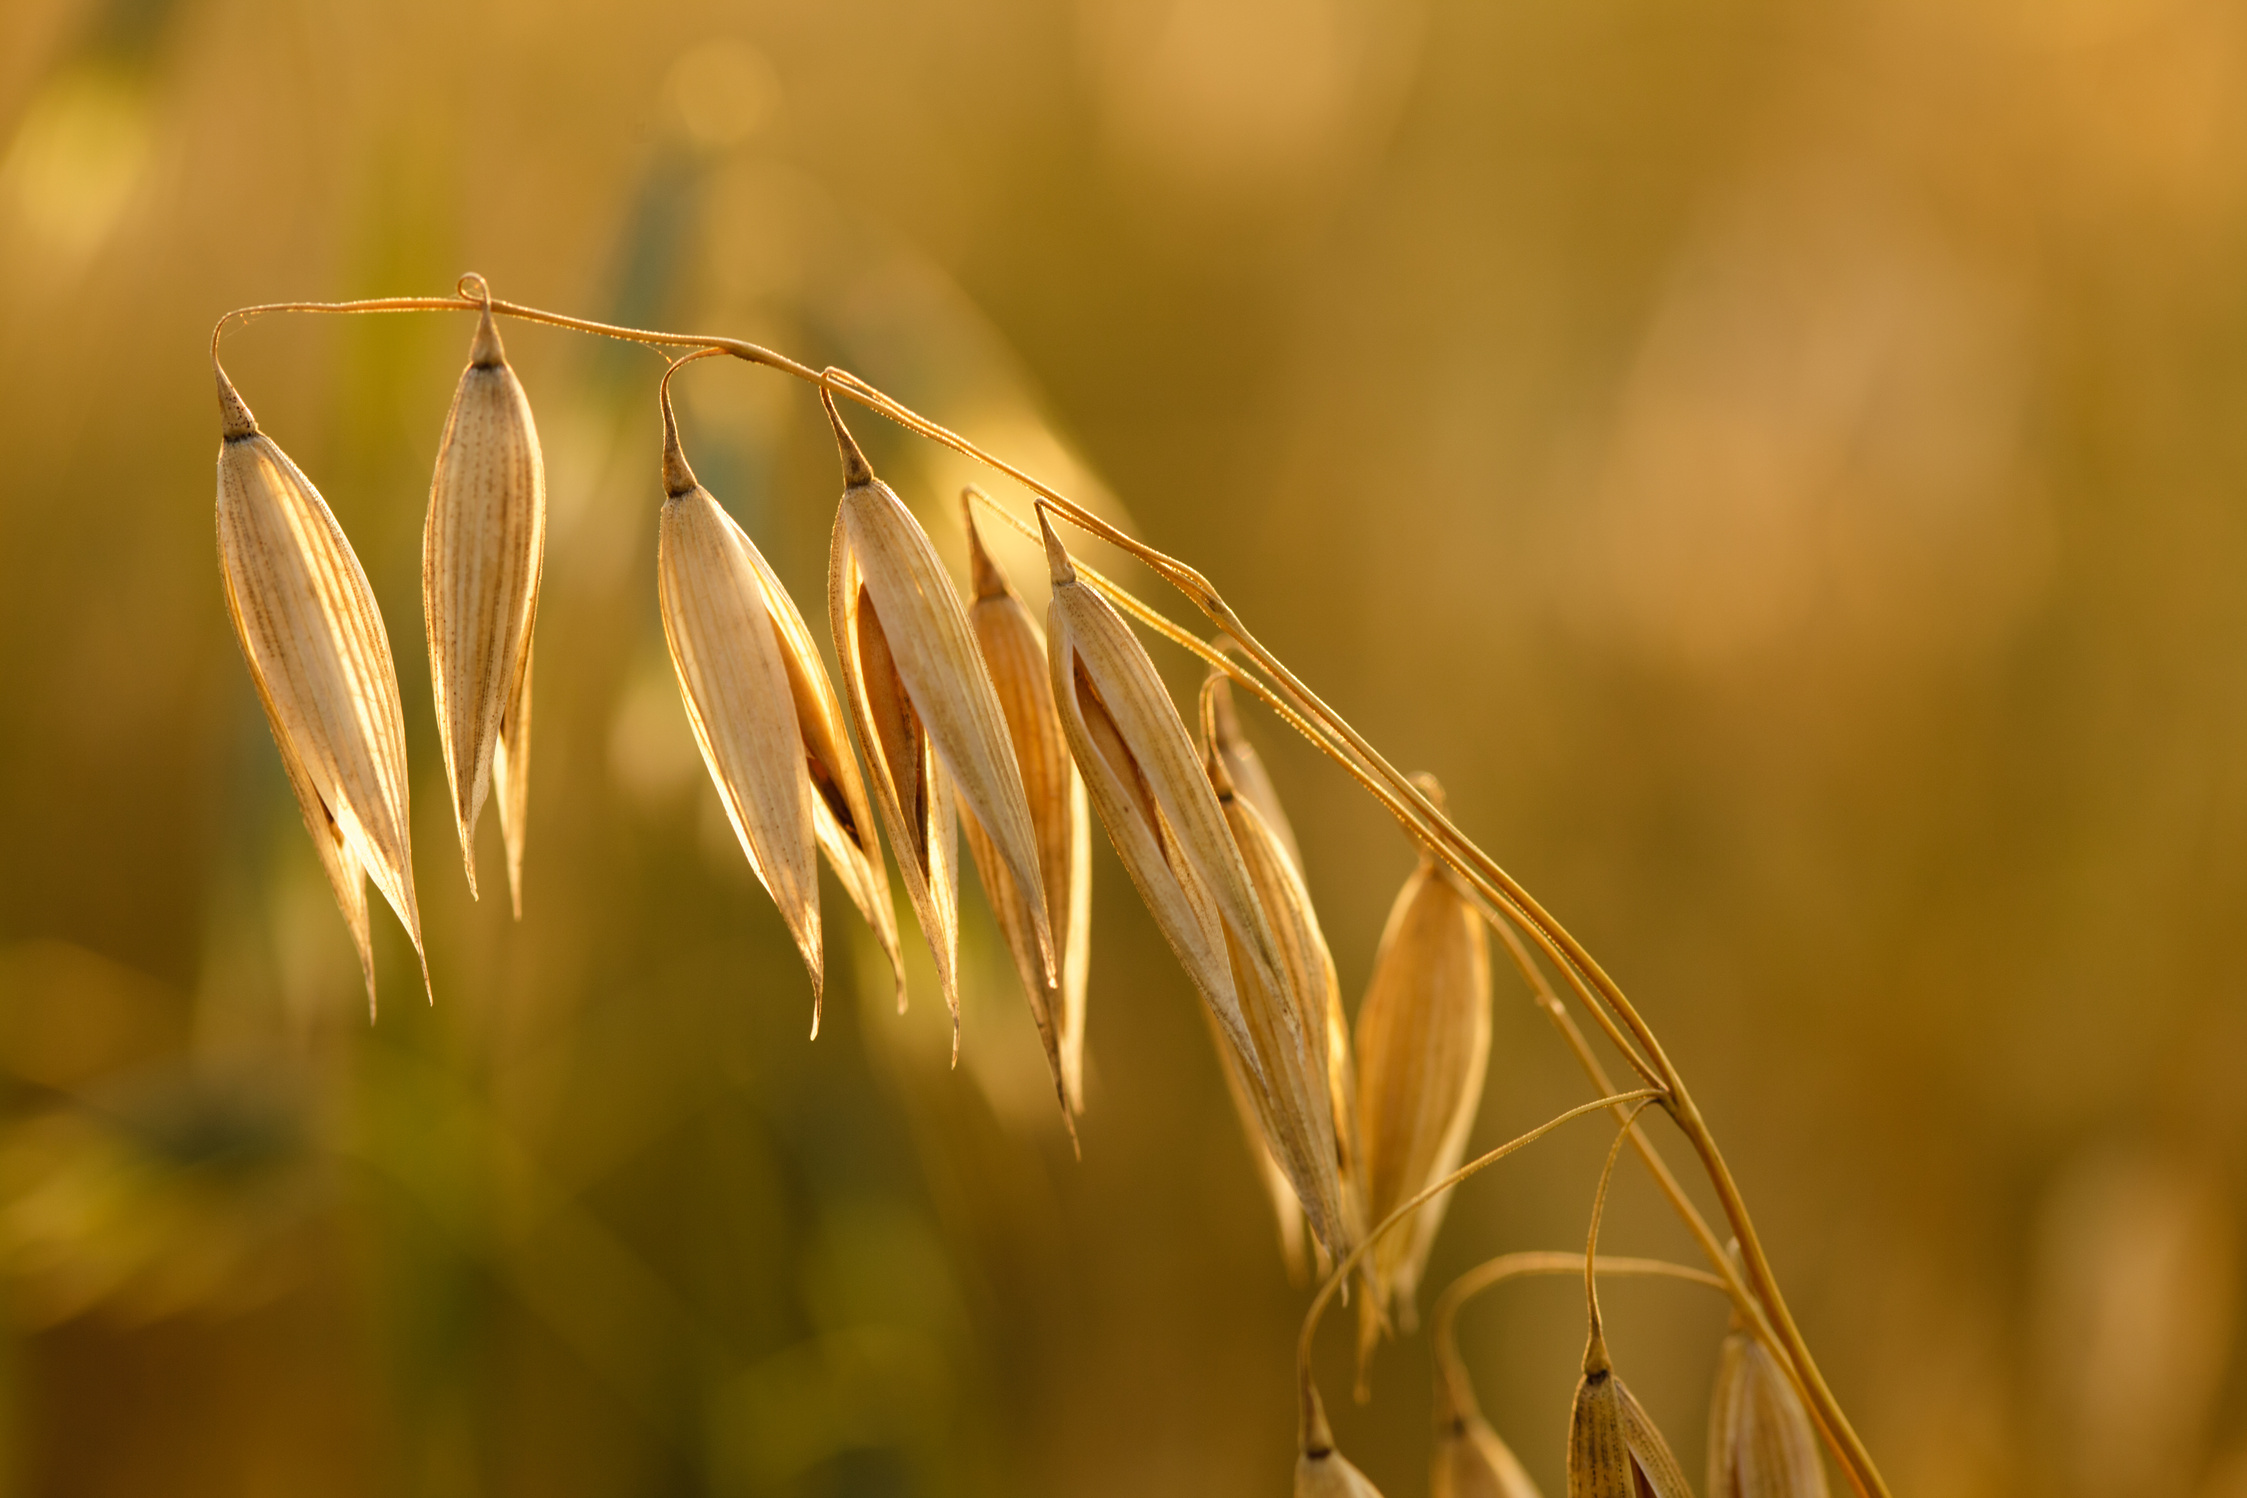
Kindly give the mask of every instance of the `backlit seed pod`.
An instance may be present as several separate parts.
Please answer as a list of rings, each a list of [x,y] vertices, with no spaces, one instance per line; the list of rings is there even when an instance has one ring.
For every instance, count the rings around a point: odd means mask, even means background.
[[[1379,1489],[1335,1449],[1332,1434],[1314,1390],[1309,1395],[1310,1409],[1294,1475],[1294,1498],[1380,1498]]]
[[[488,306],[483,313],[440,440],[424,531],[423,598],[433,695],[456,823],[471,894],[476,892],[474,833],[488,792],[497,778],[514,914],[521,917],[521,865],[527,786],[530,657],[545,536],[545,490],[539,441],[527,398],[510,368]]]
[[[1004,715],[962,605],[926,533],[890,488],[875,477],[824,389],[821,395],[838,443],[846,479],[830,550],[829,618],[844,680],[844,697],[869,764],[873,790],[923,931],[931,948],[952,1020],[954,1061],[958,1050],[957,873],[953,796],[974,815],[1027,901],[1042,971],[1060,981],[1037,850],[1037,838]]]
[[[1287,996],[1297,988],[1235,838],[1178,713],[1143,647],[1111,606],[1079,580],[1064,548],[1047,524],[1044,533],[1053,587],[1046,634],[1055,701],[1092,804],[1154,919],[1204,998],[1253,1100],[1274,1154],[1296,1189],[1316,1238],[1338,1256],[1351,1241],[1342,1203],[1324,1089],[1313,1085],[1314,1042]]]
[[[1048,980],[1036,943],[1030,906],[971,809],[961,808],[962,824],[981,879],[1020,976],[1074,1141],[1074,1116],[1083,1109],[1083,1048],[1089,953],[1091,843],[1089,803],[1055,708],[1043,633],[984,549],[970,504],[963,495],[974,596],[968,618],[1004,715],[1035,831],[1046,905],[1060,957],[1058,982]]]
[[[1597,1355],[1580,1379],[1571,1413],[1567,1469],[1569,1498],[1692,1498],[1691,1489],[1677,1461],[1654,1423],[1606,1361],[1603,1347],[1596,1345]]]
[[[1453,1389],[1451,1380],[1439,1370],[1436,1378],[1434,1407],[1435,1443],[1430,1476],[1431,1498],[1541,1498],[1541,1492],[1511,1450],[1475,1408],[1471,1391]]]
[[[1736,1319],[1723,1342],[1713,1390],[1708,1445],[1708,1498],[1824,1498],[1828,1491],[1816,1434],[1793,1385],[1771,1351]]]
[[[1334,967],[1298,864],[1259,806],[1239,792],[1228,765],[1254,760],[1237,727],[1219,716],[1214,688],[1222,689],[1222,677],[1205,682],[1203,702],[1206,771],[1275,936],[1288,986],[1283,1000],[1294,1018],[1288,1033],[1302,1036],[1301,1050],[1282,1051],[1283,1037],[1274,1033],[1269,1054],[1291,1057],[1301,1071],[1302,1103],[1311,1148],[1331,1156],[1344,1231],[1343,1243],[1327,1245],[1334,1252],[1346,1251],[1365,1231],[1354,1065]],[[1236,963],[1235,972],[1247,1014],[1256,1016],[1254,972]],[[1266,794],[1276,811],[1278,804],[1266,785]]]
[[[217,373],[223,439],[217,466],[216,536],[228,609],[291,784],[357,947],[374,1003],[370,937],[361,874],[371,877],[409,931],[418,955],[422,944],[410,857],[409,787],[399,689],[385,629],[370,586],[343,532],[314,486],[259,428],[222,371]]]
[[[816,1000],[811,1034],[818,1034],[822,981],[821,925],[814,848],[824,849],[839,880],[874,926],[891,960],[903,999],[903,970],[883,863],[872,831],[870,806],[843,733],[839,705],[803,621],[769,566],[741,528],[696,481],[681,448],[666,391],[664,477],[666,492],[659,538],[659,599],[666,637],[695,739],[752,867],[779,908],[811,975]]]
[[[1368,1225],[1363,1200],[1361,1140],[1357,1115],[1357,1082],[1351,1042],[1333,964],[1308,895],[1284,811],[1233,711],[1227,678],[1213,671],[1203,685],[1202,712],[1206,770],[1287,963],[1298,1020],[1311,1043],[1312,1083],[1325,1089],[1347,1237],[1352,1244]],[[1291,1225],[1282,1209],[1281,1228],[1284,1244]]]
[[[1458,1166],[1479,1107],[1491,1038],[1488,942],[1477,912],[1449,870],[1425,852],[1392,907],[1357,1021],[1358,1119],[1362,1131],[1367,1218],[1375,1223]],[[1416,1289],[1450,1196],[1446,1191],[1418,1209],[1411,1223],[1385,1236],[1371,1254],[1374,1281],[1404,1330],[1414,1326]],[[1361,1320],[1361,1346],[1373,1323]]]

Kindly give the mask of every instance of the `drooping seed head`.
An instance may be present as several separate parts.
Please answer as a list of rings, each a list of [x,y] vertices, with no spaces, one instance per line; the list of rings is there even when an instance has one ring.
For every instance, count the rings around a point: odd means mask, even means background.
[[[979,874],[1019,974],[1052,1071],[1073,1142],[1074,1116],[1083,1109],[1083,1047],[1089,947],[1091,845],[1089,804],[1082,779],[1071,757],[1054,700],[1043,632],[985,550],[975,522],[971,490],[963,495],[974,598],[967,612],[980,654],[996,692],[1019,769],[1035,834],[1046,907],[1060,956],[1058,982],[1048,978],[1037,947],[1030,906],[971,808],[961,806],[961,820]]]
[[[488,792],[496,781],[514,912],[521,915],[521,871],[527,802],[531,652],[545,537],[545,491],[541,450],[529,402],[509,365],[487,304],[451,406],[438,452],[424,532],[423,598],[433,693],[451,798],[471,893],[476,889],[474,833]]]
[[[1315,1221],[1321,1210],[1314,1200],[1331,1194],[1341,1229],[1340,1239],[1321,1237],[1329,1253],[1346,1253],[1366,1228],[1361,1194],[1355,1072],[1334,967],[1298,863],[1260,807],[1240,792],[1229,765],[1253,759],[1234,723],[1230,735],[1217,716],[1215,677],[1203,687],[1204,767],[1275,939],[1286,987],[1279,994],[1264,993],[1253,964],[1244,963],[1238,942],[1229,942],[1237,987],[1267,1076],[1288,1078],[1259,1109],[1270,1120],[1265,1141],[1292,1181],[1310,1183],[1303,1202]]]
[[[844,678],[844,697],[871,768],[872,787],[943,986],[958,1046],[957,944],[957,862],[953,797],[972,812],[1028,902],[1042,970],[1059,978],[1033,823],[1002,710],[957,594],[924,530],[889,487],[875,477],[824,390],[821,394],[841,452],[846,482],[832,538],[829,578],[830,623]]]
[[[1483,923],[1450,871],[1424,852],[1389,913],[1357,1024],[1358,1117],[1363,1139],[1367,1217],[1376,1222],[1458,1166],[1479,1108],[1491,1038],[1489,959]],[[1449,1200],[1448,1192],[1433,1198],[1371,1251],[1375,1281],[1405,1330],[1414,1325],[1416,1289]],[[1361,1346],[1373,1323],[1361,1322]]]
[[[665,635],[694,737],[751,866],[774,900],[811,976],[816,1001],[822,986],[821,924],[816,869],[813,797],[804,766],[803,737],[769,601],[746,535],[693,476],[667,421],[665,471],[667,495],[660,514],[657,594]]]
[[[818,1033],[822,979],[821,925],[813,847],[823,850],[840,883],[873,927],[891,961],[903,1004],[903,965],[885,870],[862,777],[846,738],[839,701],[803,620],[780,581],[746,533],[696,480],[680,443],[666,388],[663,399],[665,497],[659,544],[659,592],[666,634],[695,738],[754,871],[778,905],[812,976],[815,998],[812,1034]]]
[[[1708,1446],[1708,1498],[1825,1498],[1828,1490],[1817,1437],[1796,1390],[1772,1353],[1748,1329],[1736,1322],[1723,1341],[1712,1396]]]
[[[217,372],[223,438],[217,465],[216,536],[228,611],[300,808],[357,947],[374,1005],[371,939],[361,876],[371,876],[422,951],[411,863],[408,776],[399,688],[382,618],[369,583],[340,526],[310,480],[263,434],[223,372]]]
[[[1315,1236],[1338,1256],[1350,1241],[1335,1170],[1330,1117],[1320,1088],[1314,1089],[1314,1043],[1288,996],[1298,988],[1232,831],[1190,738],[1147,653],[1107,601],[1080,582],[1059,539],[1047,524],[1045,538],[1054,589],[1048,615],[1048,654],[1055,701],[1090,800],[1148,909],[1201,994],[1235,1059],[1274,1152],[1301,1197]]]

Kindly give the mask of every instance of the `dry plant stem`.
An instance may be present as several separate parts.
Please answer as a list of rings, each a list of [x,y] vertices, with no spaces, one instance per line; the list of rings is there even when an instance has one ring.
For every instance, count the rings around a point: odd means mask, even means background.
[[[1509,1278],[1536,1275],[1584,1274],[1584,1255],[1561,1251],[1526,1251],[1498,1256],[1464,1272],[1446,1288],[1433,1309],[1435,1356],[1446,1382],[1455,1390],[1471,1388],[1471,1381],[1456,1342],[1456,1317],[1465,1300]],[[1595,1261],[1597,1274],[1672,1278],[1702,1285],[1730,1294],[1731,1287],[1717,1275],[1661,1260],[1606,1256]]]
[[[1803,1379],[1765,1311],[1735,1263],[1640,1124],[1632,1120],[1628,1135],[1652,1178],[1714,1268],[1711,1282],[1725,1289],[1736,1307],[1788,1374],[1829,1445],[1833,1444]],[[1486,908],[1483,915],[1498,933],[1532,991],[1534,1001],[1554,1023],[1597,1091],[1605,1094],[1613,1090],[1608,1074],[1562,1000],[1554,993],[1510,922]]]
[[[1376,1225],[1332,1270],[1308,1307],[1298,1341],[1298,1372],[1302,1401],[1303,1434],[1306,1440],[1317,1418],[1318,1402],[1310,1368],[1312,1344],[1323,1312],[1350,1274],[1385,1234],[1409,1219],[1418,1208],[1436,1196],[1548,1134],[1569,1121],[1603,1109],[1636,1103],[1641,1105],[1662,1095],[1654,1089],[1642,1089],[1580,1104],[1472,1160],[1407,1200]]]
[[[1617,1044],[1609,1010],[1645,1052],[1622,1045],[1634,1066],[1667,1095],[1665,1105],[1699,1158],[1738,1241],[1754,1292],[1769,1310],[1774,1328],[1851,1483],[1864,1498],[1887,1498],[1888,1488],[1818,1368],[1786,1304],[1736,1182],[1703,1117],[1654,1034],[1621,989],[1569,932],[1248,630],[1202,573],[1130,537],[1053,489],[843,370],[817,370],[745,340],[627,328],[491,299],[481,276],[462,276],[456,298],[388,298],[336,303],[300,302],[266,304],[225,314],[212,331],[212,358],[227,323],[274,311],[341,313],[433,310],[494,313],[666,348],[708,347],[842,393],[917,433],[1014,479],[1072,524],[1131,553],[1182,593],[1268,675],[1298,710],[1289,723],[1307,735],[1381,801],[1413,835],[1517,921],[1561,969]],[[1230,662],[1211,660],[1271,704],[1272,696]],[[1187,647],[1205,659],[1215,656],[1197,641]]]

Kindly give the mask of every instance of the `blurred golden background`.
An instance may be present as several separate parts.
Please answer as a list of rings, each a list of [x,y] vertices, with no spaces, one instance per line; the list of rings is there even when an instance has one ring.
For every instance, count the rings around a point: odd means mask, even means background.
[[[1070,1158],[1022,998],[977,895],[968,906],[965,1060],[955,1073],[924,953],[907,1017],[831,883],[829,1023],[807,1043],[808,985],[694,755],[655,615],[656,356],[542,328],[504,330],[544,435],[552,500],[523,923],[458,878],[421,642],[418,542],[435,442],[471,329],[460,316],[263,320],[226,345],[243,396],[334,505],[383,601],[406,703],[433,1008],[395,921],[377,913],[377,1024],[225,619],[212,548],[210,325],[227,307],[282,298],[444,293],[471,268],[507,297],[599,318],[734,333],[852,369],[1201,565],[1272,645],[1400,764],[1440,774],[1459,820],[1599,953],[1659,1029],[1725,1143],[1813,1346],[1899,1495],[2247,1495],[2247,1371],[2237,1353],[2247,1093],[2247,9],[2218,1],[1074,0],[290,5],[279,0],[9,0],[0,31],[0,1464],[8,1492],[28,1494],[1280,1494],[1292,1461],[1294,1289],[1190,990],[1102,844],[1097,863],[1085,1158]],[[838,473],[813,400],[777,375],[706,364],[681,381],[691,454],[817,622]],[[1378,809],[1269,719],[1256,717],[1352,1004],[1411,850]],[[1552,1494],[1583,1326],[1577,1291],[1540,1281],[1479,1301],[1463,1330],[1486,1409]],[[1505,1248],[1579,1246],[1606,1126],[1583,1124],[1463,1189],[1436,1247],[1431,1284]],[[1615,1356],[1695,1473],[1723,1307],[1690,1288],[1623,1284],[1609,1298]],[[1344,1333],[1320,1364],[1342,1445],[1393,1498],[1426,1490],[1426,1339],[1384,1348],[1370,1407],[1349,1405]],[[1550,1031],[1502,970],[1482,1146],[1586,1096]],[[960,463],[861,415],[858,433],[957,565]],[[1603,1244],[1690,1259],[1692,1247],[1626,1163]]]

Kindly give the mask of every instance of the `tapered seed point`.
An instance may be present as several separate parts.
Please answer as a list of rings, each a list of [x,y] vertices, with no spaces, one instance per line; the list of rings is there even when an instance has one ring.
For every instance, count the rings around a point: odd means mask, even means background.
[[[1056,587],[1074,583],[1076,579],[1073,563],[1049,521],[1045,508],[1040,505],[1037,513],[1049,565],[1050,581]]]
[[[871,484],[874,480],[874,473],[840,416],[830,390],[823,386],[820,392],[821,401],[833,427],[844,471],[846,487],[856,487]]]
[[[258,430],[254,417],[224,372],[214,361],[214,371],[222,420],[222,436],[224,440],[233,441],[256,435]]]
[[[478,329],[472,343],[470,365],[475,368],[486,368],[502,366],[506,363],[503,345],[488,300],[481,311]]]
[[[661,403],[664,432],[664,447],[662,463],[664,488],[668,498],[675,498],[690,493],[698,487],[698,481],[685,456],[679,440],[672,404],[666,387]]]
[[[982,542],[975,518],[974,501],[982,492],[971,484],[963,488],[961,497],[969,548],[972,583],[977,601],[1005,597],[1009,591],[1007,580],[989,556]]]

